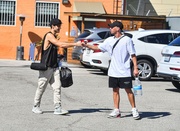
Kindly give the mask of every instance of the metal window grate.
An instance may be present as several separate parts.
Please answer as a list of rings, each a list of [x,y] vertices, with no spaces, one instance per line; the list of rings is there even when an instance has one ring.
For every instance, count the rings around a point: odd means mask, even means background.
[[[59,3],[50,3],[36,2],[36,11],[35,26],[49,26],[49,24],[50,20],[54,18],[58,18],[59,14]]]
[[[16,1],[11,1],[1,0],[0,3],[0,25],[15,25],[15,11]]]

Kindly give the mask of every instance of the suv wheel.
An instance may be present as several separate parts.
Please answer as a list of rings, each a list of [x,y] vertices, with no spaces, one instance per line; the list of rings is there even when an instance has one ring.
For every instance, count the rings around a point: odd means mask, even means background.
[[[150,80],[153,74],[154,68],[153,70],[153,65],[151,64],[152,63],[147,60],[139,60],[137,61],[139,73],[139,79],[143,81],[148,80]]]
[[[108,71],[108,69],[100,69],[100,71],[101,71],[105,74],[107,75]]]
[[[172,81],[172,83],[176,88],[180,90],[180,82],[176,81]]]

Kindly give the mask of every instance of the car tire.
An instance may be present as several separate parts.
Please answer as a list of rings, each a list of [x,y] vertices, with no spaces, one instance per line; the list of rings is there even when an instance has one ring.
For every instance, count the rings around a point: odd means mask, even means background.
[[[153,65],[151,64],[152,63],[147,60],[139,60],[137,61],[139,73],[139,78],[141,81],[145,81],[150,80],[154,73]]]
[[[180,90],[180,82],[176,81],[172,81],[173,86],[174,86],[178,89]]]
[[[100,71],[102,71],[106,76],[108,73],[108,69],[100,69]]]

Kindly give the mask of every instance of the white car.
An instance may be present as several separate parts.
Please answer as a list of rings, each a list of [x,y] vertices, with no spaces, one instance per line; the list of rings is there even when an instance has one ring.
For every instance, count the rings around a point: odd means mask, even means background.
[[[171,80],[173,85],[178,89],[180,89],[180,35],[179,37],[172,41],[168,46],[164,47],[161,53],[162,53],[162,57],[158,67],[157,70],[157,72],[158,76],[165,77],[163,78],[169,79]]]
[[[111,36],[110,29],[108,28],[91,28],[89,29],[85,29],[76,39],[75,37],[75,42],[79,41],[83,41],[82,42],[86,40],[88,42],[98,41],[104,39],[105,39],[110,36]],[[80,63],[85,67],[90,67],[90,66],[83,63],[82,60],[82,56],[84,49],[84,48],[78,46],[74,46],[73,50],[72,51],[72,59],[75,60],[80,60]]]
[[[166,30],[148,30],[140,29],[136,31],[126,31],[124,34],[132,38],[133,41],[135,45],[136,52],[138,63],[139,74],[140,80],[150,80],[152,76],[156,74],[158,63],[160,61],[161,57],[161,52],[164,46],[168,45],[170,42],[180,35],[180,31]],[[95,52],[91,54],[89,62],[90,62],[90,65],[94,66],[104,71],[104,72],[107,71],[109,64],[110,57],[108,54],[108,53],[99,52]],[[99,43],[98,43],[96,44],[101,44]]]
[[[100,52],[102,51],[97,51],[95,52],[92,50],[88,48],[84,48],[81,60],[81,62],[84,66],[85,67],[92,67],[92,65],[90,63],[91,57],[90,59],[91,54],[99,52]],[[97,46],[104,41],[104,40],[105,39],[91,42],[87,43],[91,45]]]

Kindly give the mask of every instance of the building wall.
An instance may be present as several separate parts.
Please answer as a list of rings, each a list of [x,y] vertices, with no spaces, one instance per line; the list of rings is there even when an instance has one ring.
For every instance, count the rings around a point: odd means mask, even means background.
[[[176,16],[178,17],[167,17],[166,21],[169,23],[169,28],[172,30],[180,30],[180,26],[178,26],[180,22],[180,16]]]
[[[172,16],[179,16],[180,14],[180,1],[178,0],[149,0],[150,2],[150,4],[152,4],[154,8],[154,9],[157,13],[157,15],[161,15]]]
[[[24,59],[28,60],[29,58],[29,51],[30,43],[40,41],[39,39],[43,37],[45,33],[49,31],[50,28],[46,27],[35,27],[34,23],[35,19],[35,7],[36,3],[35,0],[16,0],[16,13],[18,14],[22,14],[26,16],[25,20],[23,24],[22,42],[22,46],[24,46]],[[0,25],[0,31],[1,29],[0,36],[0,50],[1,48],[0,55],[0,59],[16,59],[17,48],[20,44],[20,21],[18,16],[16,16],[16,24],[12,26],[8,26]],[[60,14],[59,18],[61,19],[63,23],[60,34],[61,41],[67,41],[67,34],[66,36],[68,29],[68,16],[64,15],[64,12],[71,12],[73,11],[72,6],[74,2],[74,0],[70,0],[70,4],[66,5],[62,5],[62,0],[42,0],[44,1],[59,2],[60,4]],[[107,13],[112,13],[113,9],[111,8],[113,8],[111,0],[79,0],[82,1],[93,1],[98,2],[96,1],[102,2],[104,6]],[[29,38],[32,37],[32,33],[39,35],[33,38]],[[74,24],[75,26],[75,22],[71,22]],[[31,32],[31,36],[29,36],[30,34]]]
[[[143,15],[154,16],[158,15],[175,16],[179,16],[180,12],[180,1],[178,0],[147,0],[126,0],[125,5],[125,10],[124,14],[135,15]]]

